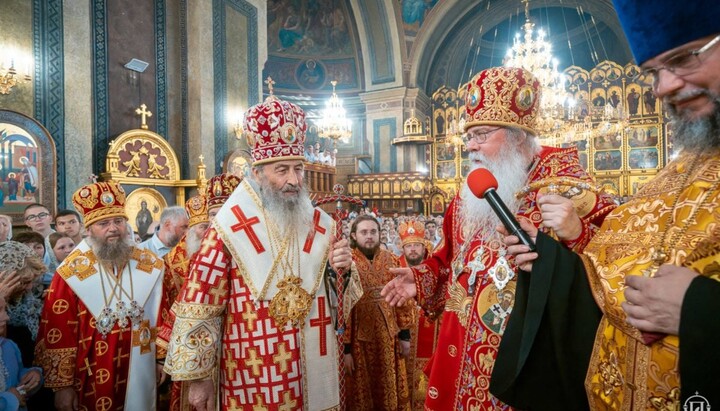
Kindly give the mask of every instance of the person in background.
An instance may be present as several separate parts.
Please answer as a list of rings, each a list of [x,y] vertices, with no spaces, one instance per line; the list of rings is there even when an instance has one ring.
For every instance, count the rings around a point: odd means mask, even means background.
[[[50,234],[49,241],[52,250],[51,257],[56,269],[72,251],[75,248],[76,244],[72,238],[66,234],[58,232]]]
[[[392,307],[380,297],[380,290],[392,277],[388,269],[399,266],[399,260],[392,253],[380,249],[380,223],[372,216],[367,215],[356,218],[351,228],[351,244],[354,266],[357,271],[363,295],[352,307],[345,307],[349,312],[343,334],[345,371],[349,373],[350,379],[347,404],[349,410],[410,410],[410,404],[406,366],[406,359],[409,355],[411,338],[410,329],[413,323],[413,311],[412,306]]]
[[[171,207],[166,207],[162,212],[160,217],[159,228],[152,237],[139,245],[140,249],[147,249],[151,251],[160,258],[164,257],[179,241],[188,229],[188,216],[184,208],[180,206],[173,206]]]
[[[0,242],[6,241],[12,239],[12,219],[8,216],[0,213]]]
[[[9,317],[7,311],[7,304],[4,297],[0,294],[0,410],[7,411],[27,411],[27,401],[42,385],[42,373],[39,367],[25,368],[18,345],[6,336]]]
[[[35,232],[31,231],[23,231],[15,234],[12,240],[20,243],[24,244],[34,251],[36,255],[43,259],[46,253],[45,245],[45,241],[41,235]]]
[[[67,209],[58,211],[55,217],[55,228],[57,232],[65,234],[72,238],[75,244],[79,244],[83,237],[83,231],[82,222],[79,213],[74,210],[68,210]]]
[[[14,241],[7,241],[0,244],[0,274],[3,278],[3,282],[10,285],[1,293],[7,303],[6,307],[9,319],[6,331],[6,337],[16,343],[20,350],[23,364],[30,365],[35,363],[36,355],[33,349],[38,333],[41,313],[43,302],[34,291],[39,278],[46,270],[41,257],[34,251],[24,244]],[[45,410],[53,409],[52,391],[48,389],[43,389],[29,400],[30,409]]]

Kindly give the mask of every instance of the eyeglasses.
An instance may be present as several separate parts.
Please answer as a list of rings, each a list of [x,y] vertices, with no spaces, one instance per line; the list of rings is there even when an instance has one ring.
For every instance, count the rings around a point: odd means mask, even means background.
[[[46,212],[41,212],[41,213],[34,215],[32,214],[25,217],[25,221],[31,221],[29,222],[35,221],[39,219],[43,219],[49,216],[50,214]]]
[[[498,127],[493,129],[483,131],[475,132],[468,132],[462,135],[463,144],[467,145],[471,140],[478,144],[484,144],[488,139],[490,135],[502,127]]]
[[[699,49],[682,51],[665,60],[660,66],[644,68],[634,79],[635,81],[639,80],[643,77],[652,81],[653,88],[657,88],[659,72],[664,69],[678,76],[684,76],[695,72],[700,66],[702,62],[699,56],[709,50],[720,41],[720,34],[711,40]]]

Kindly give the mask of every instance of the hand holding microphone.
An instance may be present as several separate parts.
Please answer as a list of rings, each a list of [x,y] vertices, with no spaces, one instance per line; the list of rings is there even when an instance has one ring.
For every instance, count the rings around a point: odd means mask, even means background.
[[[521,227],[517,220],[504,203],[496,191],[498,184],[496,179],[490,171],[484,168],[479,168],[472,171],[467,178],[467,184],[473,194],[477,197],[487,200],[491,207],[508,231],[519,238],[520,242],[527,246],[530,252],[534,252],[536,248],[534,243],[530,236]]]

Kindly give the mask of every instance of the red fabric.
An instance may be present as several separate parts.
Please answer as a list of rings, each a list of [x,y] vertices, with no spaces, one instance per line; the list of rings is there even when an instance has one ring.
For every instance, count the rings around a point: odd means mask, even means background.
[[[498,253],[486,251],[492,247],[496,250],[499,245],[485,242],[480,238],[466,239],[462,237],[462,223],[459,216],[462,201],[457,195],[448,206],[443,223],[444,245],[420,265],[413,268],[418,292],[417,301],[432,319],[442,312],[443,316],[436,350],[426,369],[429,376],[428,391],[425,404],[426,408],[436,410],[465,409],[509,409],[488,392],[490,377],[504,327],[509,317],[493,317],[487,299],[495,293],[493,281],[485,272],[498,261]],[[456,311],[448,311],[446,305],[450,299],[449,288],[452,276],[451,264],[465,241],[472,241],[465,251],[464,270],[456,279],[467,296],[470,271],[467,264],[481,247],[485,249],[482,260],[487,268],[478,272],[477,282],[466,325],[462,324]],[[580,165],[576,149],[560,149],[544,147],[537,164],[529,176],[529,183],[553,176],[569,176],[588,181],[593,181]],[[582,237],[573,243],[582,245],[586,244],[606,215],[615,207],[610,197],[600,196],[593,209],[585,218]],[[537,192],[530,192],[523,201],[518,214],[527,218],[539,225],[542,219],[536,203]],[[514,278],[503,290],[514,290]],[[516,269],[510,259],[511,269]]]

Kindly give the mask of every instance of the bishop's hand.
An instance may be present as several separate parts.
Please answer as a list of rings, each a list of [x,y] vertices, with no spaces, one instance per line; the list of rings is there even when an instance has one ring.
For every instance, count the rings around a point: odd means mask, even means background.
[[[191,381],[188,392],[188,400],[195,410],[200,411],[211,411],[215,410],[215,398],[214,385],[212,380],[208,379],[204,380]]]
[[[403,306],[408,299],[413,298],[417,295],[417,289],[413,272],[410,268],[390,268],[389,272],[396,277],[386,284],[380,293],[391,306]]]
[[[348,239],[342,239],[344,240],[335,241],[331,246],[331,251],[329,254],[329,262],[333,270],[336,272],[347,270],[351,266],[352,260],[352,254],[350,249]]]

